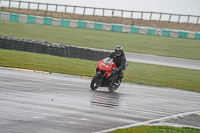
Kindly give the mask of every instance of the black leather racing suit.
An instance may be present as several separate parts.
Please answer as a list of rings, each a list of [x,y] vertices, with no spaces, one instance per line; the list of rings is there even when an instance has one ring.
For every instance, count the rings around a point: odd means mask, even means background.
[[[125,54],[123,51],[120,56],[116,56],[115,52],[113,52],[107,57],[113,58],[113,60],[117,66],[117,67],[119,70],[118,74],[119,74],[118,80],[119,79],[120,80],[124,77],[124,73],[126,62]]]

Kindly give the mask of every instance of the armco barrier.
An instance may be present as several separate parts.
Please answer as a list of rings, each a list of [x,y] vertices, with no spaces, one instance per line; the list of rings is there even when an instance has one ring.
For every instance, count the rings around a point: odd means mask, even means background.
[[[35,24],[36,18],[37,17],[29,15],[28,14],[27,23]]]
[[[139,27],[127,25],[113,24],[100,23],[88,21],[74,20],[59,19],[46,17],[37,16],[33,16],[21,14],[17,14],[4,12],[0,12],[0,20],[5,20],[9,21],[25,23],[40,24],[56,26],[69,27],[79,28],[90,29],[100,30],[118,32],[133,33],[147,35],[167,36],[170,37],[186,38],[195,39],[200,39],[199,35],[200,33],[196,32],[191,33],[191,31],[179,31],[177,36],[176,30],[168,29],[163,29],[147,27]]]
[[[23,14],[20,14],[19,17],[19,22],[23,23],[27,23],[27,20],[28,16]]]
[[[17,22],[19,22],[19,14],[10,13],[10,21]]]
[[[87,27],[85,28],[90,29],[94,29],[95,25],[95,22],[93,22],[87,21]]]
[[[103,28],[103,24],[101,23],[95,22],[94,29],[98,30],[102,30]]]
[[[61,20],[61,25],[59,26],[66,27],[70,27],[70,20],[64,19]]]
[[[0,48],[2,49],[6,49],[22,51],[32,52],[36,53],[47,54],[51,55],[64,57],[77,58],[90,60],[94,60],[98,61],[106,57],[111,53],[109,52],[108,52],[100,50],[86,48],[73,46],[60,44],[55,44],[44,41],[40,41],[27,39],[23,39],[12,37],[4,36],[6,37],[0,37]]]

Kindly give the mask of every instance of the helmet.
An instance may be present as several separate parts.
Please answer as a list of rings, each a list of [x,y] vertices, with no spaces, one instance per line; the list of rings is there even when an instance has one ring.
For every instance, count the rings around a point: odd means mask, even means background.
[[[117,45],[115,48],[115,52],[116,56],[120,56],[123,51],[123,47],[121,45]]]

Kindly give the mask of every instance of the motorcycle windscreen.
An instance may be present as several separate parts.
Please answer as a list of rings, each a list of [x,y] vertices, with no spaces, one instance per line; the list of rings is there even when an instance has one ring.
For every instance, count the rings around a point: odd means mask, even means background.
[[[107,57],[104,61],[105,64],[109,64],[113,62],[113,59],[108,57],[108,59]]]

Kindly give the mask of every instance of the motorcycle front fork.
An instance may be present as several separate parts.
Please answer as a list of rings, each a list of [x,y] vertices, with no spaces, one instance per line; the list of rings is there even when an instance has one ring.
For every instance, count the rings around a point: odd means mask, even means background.
[[[118,75],[114,75],[112,79],[111,80],[111,84],[115,84],[113,83],[117,82],[118,78]]]

